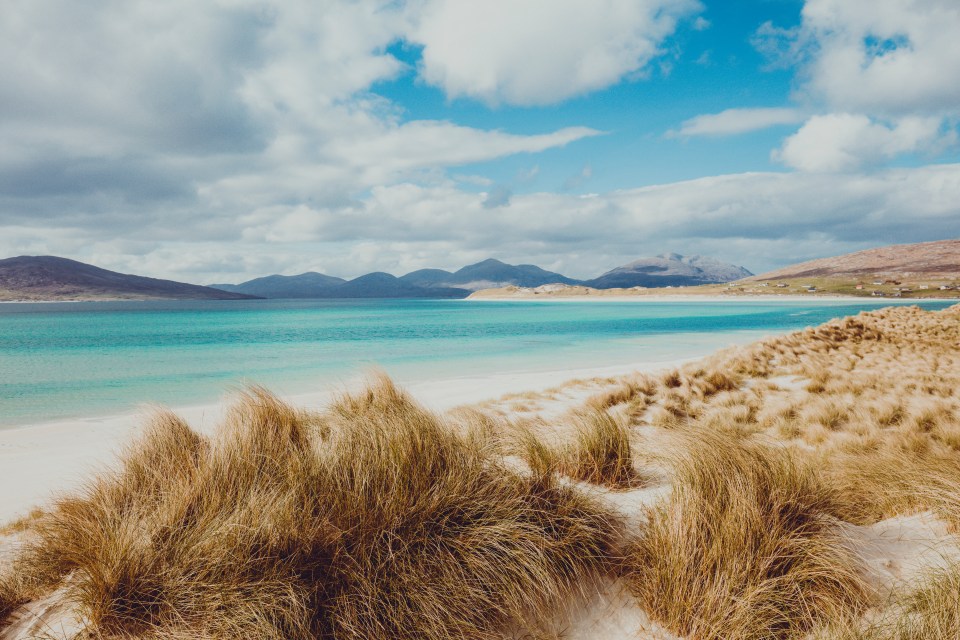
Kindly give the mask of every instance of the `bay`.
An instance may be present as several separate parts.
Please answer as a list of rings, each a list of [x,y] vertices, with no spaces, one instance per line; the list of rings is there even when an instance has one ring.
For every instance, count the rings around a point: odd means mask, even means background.
[[[284,394],[304,393],[343,382],[375,367],[405,382],[516,372],[575,370],[639,362],[663,362],[703,355],[725,346],[798,329],[879,306],[882,301],[817,299],[796,301],[756,300],[744,301],[541,301],[335,300],[179,301],[0,304],[0,426],[12,426],[125,412],[146,401],[178,406],[213,402],[228,390],[256,382]],[[950,306],[948,301],[913,301],[930,310]]]

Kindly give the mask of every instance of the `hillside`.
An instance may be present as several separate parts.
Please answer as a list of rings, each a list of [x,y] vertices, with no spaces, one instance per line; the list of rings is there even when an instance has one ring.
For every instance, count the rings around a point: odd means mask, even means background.
[[[808,261],[756,276],[750,280],[776,280],[792,278],[809,278],[814,277],[868,279],[879,277],[903,280],[925,279],[934,280],[950,280],[960,278],[960,239],[887,246],[839,256]]]
[[[390,274],[382,272],[374,272],[357,278],[339,285],[325,289],[316,297],[329,298],[465,298],[469,292],[463,289],[440,287],[422,287],[407,283]]]
[[[753,274],[745,268],[698,255],[686,256],[674,253],[665,253],[653,257],[643,258],[612,270],[583,284],[596,289],[627,288],[638,286],[647,287],[688,286],[722,283],[749,277]]]
[[[470,298],[496,299],[501,298],[532,298],[670,296],[746,296],[757,295],[774,296],[793,295],[860,296],[906,298],[960,298],[960,239],[904,245],[894,245],[805,262],[758,275],[731,281],[681,285],[675,271],[659,270],[656,259],[645,259],[614,270],[581,286],[501,287],[474,292]],[[699,265],[681,256],[672,256],[683,260],[671,260],[668,254],[659,257],[674,264],[686,262],[691,269],[717,261],[695,257]],[[643,284],[646,270],[660,274],[656,284]]]
[[[250,299],[254,296],[185,283],[114,272],[81,262],[54,256],[21,256],[0,260],[0,300],[89,300],[122,299],[140,300],[155,299],[206,299],[213,300]]]
[[[513,285],[517,286],[534,287],[552,283],[575,284],[579,282],[561,274],[548,271],[534,265],[511,265],[495,259],[488,259],[478,263],[466,266],[453,273],[437,269],[425,269],[413,272],[402,277],[404,281],[422,286],[437,287],[455,287],[473,291],[486,288]]]
[[[235,285],[231,284],[213,284],[208,286],[223,290],[268,298],[307,298],[322,297],[321,292],[332,287],[345,283],[344,279],[315,272],[308,272],[292,276],[274,275],[258,278]]]

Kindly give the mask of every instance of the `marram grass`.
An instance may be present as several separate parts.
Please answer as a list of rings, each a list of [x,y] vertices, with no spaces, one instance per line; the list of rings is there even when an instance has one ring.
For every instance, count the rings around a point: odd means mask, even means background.
[[[590,499],[555,483],[549,476],[521,475],[503,465],[482,437],[454,434],[439,418],[416,405],[384,378],[362,393],[341,398],[325,416],[311,416],[294,410],[260,389],[249,390],[213,440],[202,439],[171,413],[157,414],[147,435],[126,453],[121,471],[100,477],[81,494],[62,500],[35,525],[35,539],[16,567],[29,583],[19,589],[39,591],[70,575],[72,597],[95,633],[107,635],[180,635],[207,638],[416,638],[420,639],[497,638],[506,627],[535,628],[559,606],[611,570],[622,528],[616,517]]]

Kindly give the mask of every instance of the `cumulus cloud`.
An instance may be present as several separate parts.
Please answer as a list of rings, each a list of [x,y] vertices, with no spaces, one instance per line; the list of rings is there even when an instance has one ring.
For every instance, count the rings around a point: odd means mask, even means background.
[[[960,42],[960,4],[952,0],[807,0],[802,13],[803,21],[799,37],[813,48],[806,74],[809,78],[803,89],[839,110],[887,116],[956,114],[960,106]]]
[[[929,240],[955,235],[960,211],[960,165],[939,165],[920,168],[891,169],[865,174],[813,173],[761,173],[720,176],[596,195],[553,193],[512,194],[506,207],[488,207],[489,193],[468,193],[450,183],[431,185],[405,183],[373,188],[365,197],[337,206],[272,204],[233,221],[225,217],[217,221],[238,238],[227,244],[195,227],[196,237],[164,237],[167,223],[151,218],[137,231],[105,237],[96,225],[79,225],[53,233],[25,224],[0,239],[0,252],[11,254],[16,246],[88,259],[109,268],[202,282],[238,281],[272,272],[297,273],[310,269],[348,277],[379,269],[399,274],[423,267],[455,268],[488,257],[535,263],[581,277],[593,276],[618,264],[668,250],[713,255],[757,271],[780,265],[786,260],[820,256],[890,243]]]
[[[807,121],[799,131],[786,139],[782,148],[773,155],[789,166],[804,171],[849,171],[857,169],[867,163],[876,163],[893,158],[900,154],[930,149],[932,145],[944,143],[940,119],[935,117],[903,117],[891,126],[873,121],[866,116],[842,113],[816,116]]]
[[[683,122],[678,130],[668,132],[668,137],[717,136],[734,135],[781,125],[795,124],[804,121],[804,115],[802,111],[792,108],[736,108],[727,110],[714,114],[702,114]]]
[[[643,71],[649,63],[661,55],[663,41],[675,31],[677,21],[701,9],[698,0],[526,0],[521,4],[507,0],[427,0],[408,37],[423,46],[420,74],[426,82],[439,87],[451,98],[466,97],[482,100],[490,104],[545,105],[611,85],[630,75]]]
[[[789,166],[806,171],[845,171],[880,164],[905,153],[933,154],[956,142],[956,122],[960,115],[960,52],[960,6],[954,0],[806,0],[800,25],[786,30],[765,22],[753,37],[754,45],[771,60],[771,66],[799,65],[800,84],[795,97],[818,111],[772,155]]]

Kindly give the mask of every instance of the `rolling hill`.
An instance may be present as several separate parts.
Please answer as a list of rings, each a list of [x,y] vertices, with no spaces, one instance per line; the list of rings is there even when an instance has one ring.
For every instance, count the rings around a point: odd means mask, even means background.
[[[345,283],[344,279],[315,272],[308,272],[292,276],[274,275],[258,278],[236,285],[232,284],[212,284],[208,286],[222,290],[268,298],[306,298],[323,297],[322,292],[330,288]]]
[[[444,287],[424,287],[410,284],[395,276],[382,272],[374,272],[326,289],[317,297],[330,298],[465,298],[470,292],[464,289]]]
[[[254,296],[185,283],[114,272],[88,264],[56,256],[21,256],[0,260],[0,300],[84,300],[129,299],[141,300],[154,299],[202,299],[215,300],[250,299]]]
[[[752,277],[750,280],[778,280],[796,278],[825,278],[868,279],[877,278],[907,280],[919,279],[940,280],[950,280],[960,277],[960,238],[931,242],[885,246],[839,256],[808,261]]]
[[[579,282],[555,272],[547,271],[535,265],[511,265],[495,259],[488,259],[478,263],[466,266],[455,272],[450,272],[437,269],[424,269],[407,274],[401,277],[403,281],[420,286],[433,287],[454,287],[472,291],[480,289],[512,285],[530,287],[553,283],[574,284]]]

